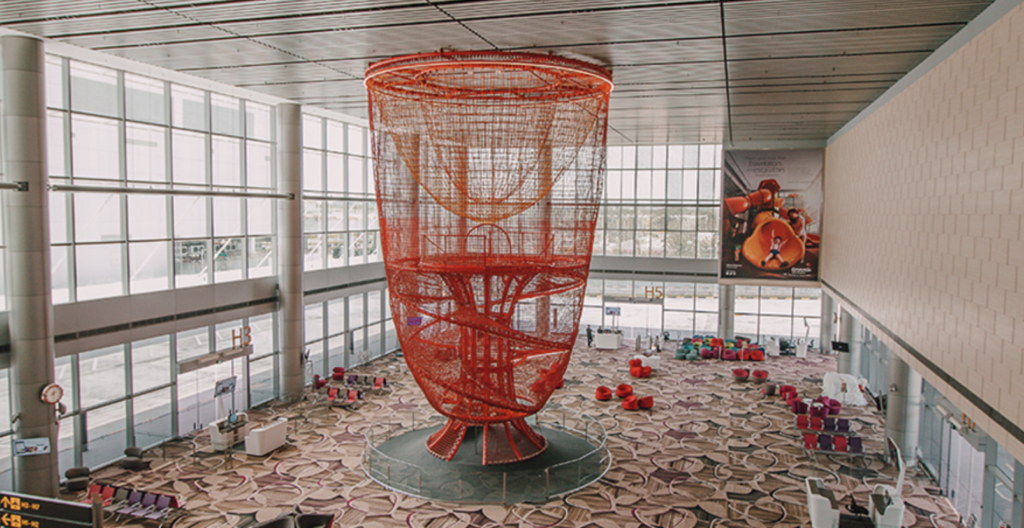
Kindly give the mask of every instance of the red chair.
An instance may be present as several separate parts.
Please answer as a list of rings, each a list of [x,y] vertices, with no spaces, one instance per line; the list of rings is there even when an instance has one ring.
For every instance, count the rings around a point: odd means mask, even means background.
[[[821,417],[810,416],[810,430],[821,431],[823,428],[823,422]]]
[[[619,398],[625,398],[633,394],[633,389],[630,385],[626,384],[619,384],[616,389],[616,396]]]
[[[380,390],[387,386],[387,383],[386,378],[382,377],[376,377],[374,381],[374,389],[376,390]]]
[[[336,400],[340,389],[336,388],[333,387],[328,389],[328,395],[327,397],[328,401],[332,401],[332,402]]]
[[[753,370],[751,374],[755,383],[762,383],[768,379],[768,375],[767,371],[761,370]]]
[[[634,395],[630,395],[624,399],[622,405],[623,409],[628,410],[637,410],[639,407],[639,399]]]
[[[798,429],[809,429],[809,419],[808,415],[797,415],[797,425]]]
[[[835,436],[834,439],[834,450],[838,452],[847,452],[848,450],[847,438],[844,436]]]
[[[749,373],[746,369],[738,368],[737,369],[733,369],[732,373],[735,381],[739,382],[746,381],[749,377]]]
[[[750,359],[750,351],[746,349],[742,349],[739,353],[739,359],[742,361],[749,361]]]
[[[638,399],[638,404],[640,409],[651,409],[654,404],[654,400],[653,396],[646,396]]]
[[[713,347],[719,348],[724,347],[724,339],[722,338],[712,338],[710,341],[710,345]]]
[[[640,367],[640,378],[648,378],[651,376],[652,372],[652,367],[647,366],[644,366]]]
[[[781,385],[778,390],[780,397],[787,400],[797,397],[797,392],[795,387],[791,385]]]
[[[750,352],[750,361],[757,361],[761,362],[765,361],[765,356],[763,351],[759,349],[755,349]]]
[[[722,360],[734,361],[739,360],[739,356],[736,350],[732,349],[727,349],[722,351],[720,356]]]
[[[803,437],[804,439],[804,449],[813,450],[817,450],[817,442],[818,436],[813,433],[805,433]]]
[[[596,390],[595,394],[595,398],[600,401],[609,401],[612,397],[612,390],[605,386],[599,386]]]

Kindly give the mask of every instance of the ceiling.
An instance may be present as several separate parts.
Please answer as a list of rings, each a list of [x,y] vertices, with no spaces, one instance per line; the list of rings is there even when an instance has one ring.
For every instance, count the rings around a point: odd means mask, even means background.
[[[361,77],[370,62],[397,55],[440,50],[528,50],[588,57],[612,69],[616,86],[611,103],[609,144],[643,144],[746,141],[825,140],[988,6],[988,0],[544,0],[33,0],[0,2],[0,26],[340,112],[366,117],[366,96]]]

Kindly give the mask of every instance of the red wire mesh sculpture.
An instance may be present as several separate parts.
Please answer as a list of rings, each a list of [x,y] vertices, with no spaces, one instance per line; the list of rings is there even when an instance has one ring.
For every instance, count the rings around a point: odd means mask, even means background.
[[[431,453],[451,461],[470,427],[482,427],[484,464],[513,462],[538,455],[548,443],[523,420],[541,409],[560,382],[568,364],[582,308],[601,191],[605,155],[610,73],[585,62],[545,55],[496,52],[458,52],[401,56],[370,65],[366,74],[376,167],[375,176],[385,263],[395,324],[408,366],[432,406],[450,419],[426,444]]]

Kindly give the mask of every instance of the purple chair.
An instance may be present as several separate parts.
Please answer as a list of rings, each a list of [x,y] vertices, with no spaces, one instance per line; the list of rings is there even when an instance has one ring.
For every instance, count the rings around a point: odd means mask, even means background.
[[[832,436],[821,434],[818,439],[819,446],[819,450],[826,451],[832,451],[832,440],[833,440]]]
[[[790,406],[793,413],[798,415],[803,414],[807,414],[808,410],[808,404],[798,399],[790,400]]]
[[[144,518],[150,520],[158,520],[166,517],[169,512],[169,506],[172,498],[168,495],[160,495],[158,498],[152,511],[144,515]]]
[[[849,437],[849,453],[863,453],[862,437]]]
[[[718,357],[717,353],[707,348],[702,348],[700,353],[702,359],[717,359]]]
[[[119,515],[129,513],[135,509],[140,503],[143,497],[143,492],[136,490],[132,490],[129,495],[128,498],[123,507],[114,512]]]
[[[836,418],[825,417],[823,421],[823,430],[832,432],[837,430],[836,427]]]
[[[825,404],[828,409],[829,415],[837,415],[841,412],[842,404],[837,400],[833,399],[829,399]]]
[[[846,433],[850,432],[850,427],[849,420],[845,419],[836,419],[836,431]]]

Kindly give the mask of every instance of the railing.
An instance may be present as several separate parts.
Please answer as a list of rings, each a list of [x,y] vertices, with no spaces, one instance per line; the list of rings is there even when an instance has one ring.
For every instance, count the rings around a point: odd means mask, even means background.
[[[393,457],[381,451],[380,446],[398,436],[444,425],[446,418],[436,414],[410,413],[389,421],[374,422],[365,432],[366,444],[362,459],[363,470],[373,480],[389,489],[420,498],[460,503],[500,503],[543,502],[581,489],[601,478],[610,466],[611,458],[607,446],[606,432],[601,424],[588,416],[559,411],[543,411],[526,419],[531,426],[541,431],[552,431],[548,441],[557,441],[559,432],[582,441],[578,456],[544,465],[537,460],[505,465],[486,466],[430,460],[419,464]],[[467,441],[461,449],[473,449],[474,445]],[[427,431],[422,431],[423,440]]]

